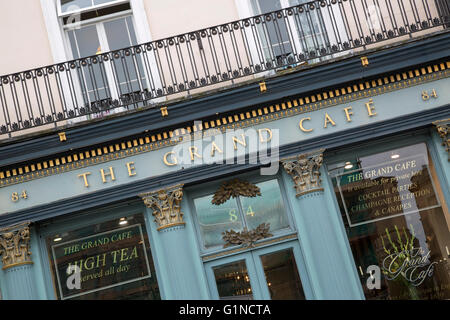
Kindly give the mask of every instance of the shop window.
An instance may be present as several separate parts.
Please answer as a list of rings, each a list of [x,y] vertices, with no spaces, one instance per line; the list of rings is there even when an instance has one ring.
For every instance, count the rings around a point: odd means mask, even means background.
[[[56,297],[60,299],[92,300],[99,299],[107,300],[124,299],[148,299],[153,300],[160,299],[160,294],[143,215],[137,214],[88,226],[78,229],[51,235],[46,240]],[[79,282],[76,276],[79,271]]]
[[[237,233],[247,230],[262,230],[264,226],[269,226],[267,235],[273,235],[288,229],[290,225],[287,215],[278,180],[272,180],[254,183],[237,179],[232,179],[216,187],[217,191],[213,193],[194,198],[193,202],[196,212],[197,224],[204,249],[220,249],[234,244],[228,243],[224,240],[224,233],[231,230]]]
[[[433,163],[425,142],[395,149],[383,152],[358,156],[353,155],[341,163],[328,165],[335,192],[366,299],[390,299],[394,300],[417,299],[450,299],[450,217]]]

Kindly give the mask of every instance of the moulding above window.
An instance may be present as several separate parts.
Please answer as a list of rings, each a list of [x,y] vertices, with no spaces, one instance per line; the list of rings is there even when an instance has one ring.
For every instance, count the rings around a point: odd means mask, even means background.
[[[259,187],[249,182],[236,179],[224,182],[219,188],[214,195],[212,202],[212,204],[216,205],[220,205],[224,203],[232,197],[235,198],[238,196],[251,197],[262,196]]]

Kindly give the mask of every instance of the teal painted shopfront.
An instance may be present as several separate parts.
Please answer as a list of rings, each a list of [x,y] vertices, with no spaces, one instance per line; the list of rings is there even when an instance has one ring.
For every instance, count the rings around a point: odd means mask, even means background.
[[[450,299],[450,170],[448,136],[450,109],[450,62],[444,52],[423,54],[423,47],[376,52],[369,56],[369,67],[363,67],[358,56],[339,63],[318,65],[301,73],[289,73],[265,80],[266,91],[256,83],[168,105],[166,116],[159,108],[150,110],[159,118],[159,129],[144,129],[139,120],[146,110],[118,117],[64,130],[66,140],[58,138],[61,131],[38,135],[2,150],[15,154],[15,160],[2,167],[0,172],[2,270],[0,274],[0,288],[3,299],[414,299]],[[210,105],[214,112],[193,115],[197,121],[178,122],[170,117],[180,115],[180,104]],[[120,131],[121,122],[125,126],[134,124],[137,132]],[[27,149],[26,143],[49,147]],[[393,59],[399,63],[382,64],[387,59]],[[405,62],[404,52],[412,58]]]

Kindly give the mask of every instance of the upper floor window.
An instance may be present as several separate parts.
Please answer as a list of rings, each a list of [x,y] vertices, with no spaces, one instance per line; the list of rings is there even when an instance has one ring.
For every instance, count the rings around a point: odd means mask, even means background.
[[[74,99],[82,101],[85,109],[101,110],[103,106],[107,106],[121,101],[125,102],[129,95],[140,94],[148,88],[148,84],[142,54],[137,54],[136,50],[126,49],[138,45],[134,16],[130,1],[118,0],[57,0],[65,44],[65,48],[68,58],[76,60],[71,76],[73,80],[74,92]],[[101,115],[109,113],[108,109],[95,115]],[[72,92],[68,91],[67,96],[72,96]],[[98,59],[92,58],[97,55]]]
[[[327,35],[327,24],[320,10],[312,10],[306,5],[305,10],[303,14],[298,14],[294,17],[285,15],[277,16],[276,20],[274,15],[270,19],[266,16],[263,23],[258,24],[258,32],[264,54],[266,60],[279,61],[283,62],[297,51],[308,55],[314,52],[313,56],[317,55],[317,51],[329,47],[330,40]],[[283,10],[284,8],[304,4],[310,2],[303,0],[251,0],[252,6],[256,14],[264,15],[270,12]]]

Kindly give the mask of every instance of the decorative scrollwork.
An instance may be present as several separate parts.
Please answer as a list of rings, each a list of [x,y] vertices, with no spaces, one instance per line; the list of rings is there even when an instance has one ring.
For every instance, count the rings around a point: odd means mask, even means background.
[[[270,229],[270,223],[262,223],[252,230],[247,230],[247,228],[240,232],[237,232],[233,230],[222,232],[222,239],[227,243],[223,247],[225,248],[230,246],[241,245],[246,247],[253,248],[256,241],[273,236],[269,231]]]
[[[317,191],[324,190],[321,187],[320,171],[319,171],[323,161],[323,150],[318,151],[320,152],[299,155],[294,157],[285,159],[281,161],[284,168],[294,181],[297,193],[296,196],[300,196],[307,193]]]
[[[0,229],[0,255],[2,256],[3,270],[15,266],[25,264],[32,264],[31,256],[31,252],[29,248],[30,235],[29,226],[29,222],[25,222],[20,224]]]
[[[152,209],[154,217],[158,227],[158,231],[166,228],[186,224],[183,220],[183,215],[180,204],[183,196],[182,185],[177,185],[175,186],[153,192],[146,193],[138,195],[143,199],[146,206]]]
[[[450,129],[450,119],[447,119],[443,120],[437,121],[433,123],[436,127],[438,133],[442,139],[443,140],[442,144],[445,148],[448,154],[448,159],[450,162],[450,140],[448,136]]]
[[[236,179],[228,181],[224,182],[219,188],[214,195],[212,200],[212,204],[217,205],[223,204],[232,197],[235,198],[238,196],[251,197],[262,196],[259,187],[249,182]]]

